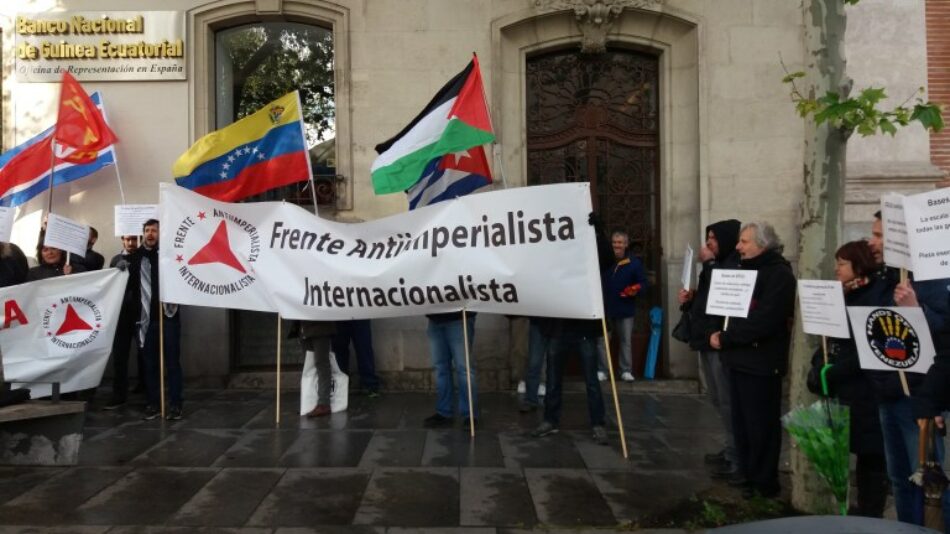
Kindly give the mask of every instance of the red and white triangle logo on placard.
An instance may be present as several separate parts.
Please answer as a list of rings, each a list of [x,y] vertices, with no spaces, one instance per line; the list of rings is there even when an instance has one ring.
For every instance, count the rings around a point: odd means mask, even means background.
[[[71,304],[68,304],[63,322],[54,335],[59,336],[76,331],[90,331],[94,329],[84,320],[80,317]]]
[[[234,254],[231,248],[228,236],[226,222],[222,220],[208,243],[203,247],[188,261],[188,265],[194,265],[216,263],[220,263],[229,266],[242,273],[246,273],[245,269]]]

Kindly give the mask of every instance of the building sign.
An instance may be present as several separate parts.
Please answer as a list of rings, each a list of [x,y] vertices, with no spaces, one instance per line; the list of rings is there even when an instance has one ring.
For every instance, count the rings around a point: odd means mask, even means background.
[[[18,82],[59,82],[64,69],[81,81],[172,80],[186,80],[184,13],[175,11],[155,11],[129,12],[50,12],[17,14],[15,22],[16,48],[16,70]]]

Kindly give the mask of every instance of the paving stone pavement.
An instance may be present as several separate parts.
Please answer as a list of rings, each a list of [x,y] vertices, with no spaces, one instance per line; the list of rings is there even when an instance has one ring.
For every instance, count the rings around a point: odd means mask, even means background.
[[[64,468],[36,467],[0,467],[0,532],[154,533],[193,532],[280,533],[517,533],[535,530],[572,532],[596,528],[598,533],[625,530],[640,517],[661,512],[712,486],[703,466],[702,454],[719,449],[722,439],[715,412],[700,395],[633,393],[619,396],[630,458],[623,459],[617,426],[610,428],[610,446],[596,445],[590,435],[584,394],[567,392],[560,434],[534,439],[528,433],[541,421],[541,413],[519,414],[513,393],[488,393],[480,396],[481,415],[474,440],[458,421],[450,428],[426,429],[422,420],[434,410],[434,395],[419,393],[391,393],[375,399],[352,395],[348,411],[314,421],[297,415],[298,392],[281,394],[281,424],[275,424],[275,391],[262,390],[189,390],[183,421],[141,421],[141,406],[132,404],[111,413],[93,403],[88,410],[79,466]]]

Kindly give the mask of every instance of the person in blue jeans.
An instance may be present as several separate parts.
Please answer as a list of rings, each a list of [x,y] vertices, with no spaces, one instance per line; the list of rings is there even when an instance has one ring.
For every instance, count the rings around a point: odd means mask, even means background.
[[[455,412],[453,404],[457,392],[457,403],[459,415],[463,417],[463,427],[470,424],[469,418],[474,417],[476,422],[478,417],[477,386],[474,357],[470,354],[474,336],[475,313],[467,313],[467,325],[470,356],[472,399],[473,406],[469,406],[466,371],[464,338],[462,312],[427,315],[429,321],[427,332],[435,376],[437,396],[436,412],[424,420],[425,426],[433,428],[452,424]],[[455,379],[453,384],[453,366]]]
[[[349,374],[349,347],[352,340],[356,356],[361,388],[369,397],[374,398],[379,396],[379,380],[375,370],[375,357],[372,344],[372,328],[369,319],[336,321],[336,332],[330,341],[340,370],[344,373]]]
[[[525,372],[525,393],[519,408],[522,413],[533,412],[540,406],[539,392],[541,373],[550,344],[550,338],[541,334],[541,318],[531,317],[529,321],[529,336],[528,359]]]
[[[605,426],[605,410],[603,397],[597,375],[598,361],[596,347],[597,339],[602,336],[601,322],[594,320],[566,319],[543,319],[539,321],[542,335],[549,339],[549,347],[547,359],[547,387],[544,408],[544,420],[531,434],[535,437],[544,437],[558,432],[562,407],[562,388],[565,363],[568,354],[575,353],[579,356],[586,389],[588,410],[593,439],[596,443],[604,445],[608,444]]]
[[[880,415],[888,474],[891,481],[898,521],[921,524],[922,518],[918,512],[917,490],[908,479],[917,469],[918,459],[919,427],[914,413],[918,395],[924,387],[924,375],[917,373],[905,373],[910,396],[904,392],[898,372],[866,371],[880,400]],[[893,304],[900,306],[919,306],[923,311],[932,333],[944,332],[950,325],[950,280],[945,279],[919,282],[899,282],[898,270],[884,266],[883,250],[884,246],[881,212],[877,211],[872,226],[872,235],[868,243],[880,268],[875,275],[893,287]],[[945,491],[943,501],[945,524],[950,525],[950,493]],[[938,462],[943,463],[943,440],[937,440],[936,457]],[[935,347],[939,354],[947,348],[943,346],[945,339],[934,335]]]

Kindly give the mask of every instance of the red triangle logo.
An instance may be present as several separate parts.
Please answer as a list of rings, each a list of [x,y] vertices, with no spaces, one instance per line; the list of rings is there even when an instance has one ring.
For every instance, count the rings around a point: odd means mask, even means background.
[[[215,263],[221,263],[237,270],[242,273],[246,273],[246,271],[232,251],[230,245],[227,230],[226,222],[222,220],[209,242],[194,255],[188,262],[189,265],[193,265]]]
[[[485,96],[479,64],[477,56],[473,58],[474,67],[466,79],[448,116],[450,118],[457,117],[463,122],[475,128],[488,132],[493,131]]]
[[[67,306],[65,319],[54,335],[59,336],[76,331],[83,330],[90,331],[94,329],[85,321],[80,317],[71,304],[68,304]]]

